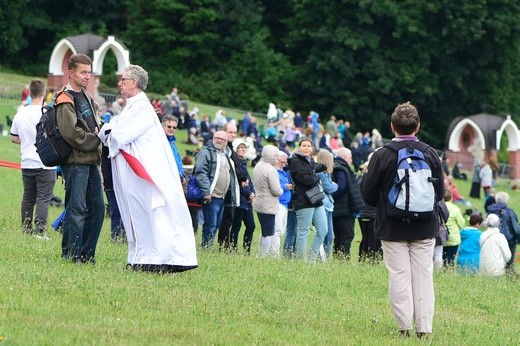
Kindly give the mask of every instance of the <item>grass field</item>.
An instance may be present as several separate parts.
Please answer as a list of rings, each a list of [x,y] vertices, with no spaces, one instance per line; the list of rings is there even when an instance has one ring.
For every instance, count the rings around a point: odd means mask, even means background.
[[[198,251],[199,268],[179,275],[156,275],[126,270],[126,245],[110,243],[109,220],[105,220],[96,258],[96,265],[77,265],[60,260],[60,235],[51,231],[49,242],[20,234],[19,208],[22,192],[20,170],[0,167],[0,328],[0,340],[9,345],[200,345],[370,345],[417,344],[415,337],[403,341],[397,336],[395,323],[387,299],[387,274],[383,264],[369,265],[358,263],[356,257],[359,232],[353,245],[354,258],[349,262],[335,260],[318,264],[282,259],[261,259],[253,256]],[[498,279],[461,276],[449,270],[435,273],[436,307],[433,336],[420,343],[436,345],[517,345],[520,333],[520,311],[518,303],[519,279],[506,277]],[[0,160],[19,162],[19,147],[10,143],[8,137],[0,136]],[[510,204],[515,210],[520,210],[520,199],[517,192],[511,192],[508,181],[500,181],[498,189],[505,189],[512,195]],[[461,194],[468,196],[470,187],[468,182],[457,181]],[[54,193],[63,197],[63,184],[58,180]],[[62,210],[52,206],[50,219],[54,219]],[[0,101],[0,110],[14,106]],[[483,201],[468,199],[481,209]],[[257,229],[253,246],[256,251],[259,233]]]

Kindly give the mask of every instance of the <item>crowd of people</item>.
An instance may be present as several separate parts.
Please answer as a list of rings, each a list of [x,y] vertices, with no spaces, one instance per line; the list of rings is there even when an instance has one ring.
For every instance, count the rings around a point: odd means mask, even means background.
[[[323,125],[317,112],[311,111],[307,116],[269,104],[265,128],[259,126],[250,112],[238,121],[226,117],[225,111],[218,111],[212,121],[205,115],[199,121],[197,108],[188,112],[180,101],[176,87],[164,102],[149,100],[145,92],[148,82],[148,73],[138,65],[127,66],[118,84],[121,96],[103,113],[85,88],[90,80],[91,59],[81,53],[69,58],[69,82],[55,101],[58,126],[64,139],[73,147],[72,154],[61,167],[65,185],[65,208],[61,252],[62,259],[83,263],[95,263],[96,248],[105,212],[103,188],[106,194],[112,219],[111,236],[114,241],[123,237],[128,244],[128,266],[136,270],[159,272],[179,272],[197,267],[195,235],[202,223],[200,249],[250,253],[256,245],[260,257],[284,257],[316,261],[350,259],[356,219],[360,226],[362,237],[359,249],[359,261],[375,263],[383,260],[388,270],[390,301],[401,335],[409,336],[414,324],[418,338],[431,334],[434,308],[433,269],[457,265],[457,270],[494,276],[514,271],[514,256],[517,239],[518,216],[507,204],[509,197],[505,192],[494,193],[481,167],[481,185],[486,196],[487,217],[471,212],[468,228],[459,207],[453,203],[456,187],[435,150],[419,140],[420,120],[417,109],[409,102],[397,106],[391,116],[391,130],[395,136],[386,146],[378,130],[352,135],[350,122],[332,117]],[[26,106],[15,115],[11,132],[12,141],[21,145],[24,193],[21,210],[23,231],[45,238],[48,208],[56,175],[55,167],[44,167],[34,149],[35,126],[39,118],[39,106]],[[432,216],[416,221],[389,213],[387,193],[395,183],[398,162],[396,153],[403,149],[419,151],[428,168],[428,183],[432,183]],[[194,159],[179,154],[176,134],[179,129],[186,129],[188,141],[199,149]],[[43,82],[35,79],[28,88],[34,104],[41,104],[46,94]],[[195,182],[203,197],[191,198],[187,192],[189,182]],[[254,245],[255,212],[259,223],[261,235]],[[242,248],[238,245],[243,222]],[[488,229],[479,234],[481,225]]]

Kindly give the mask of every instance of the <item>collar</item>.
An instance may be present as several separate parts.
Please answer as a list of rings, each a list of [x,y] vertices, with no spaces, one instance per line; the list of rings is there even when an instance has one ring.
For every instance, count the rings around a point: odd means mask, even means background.
[[[403,141],[407,140],[418,141],[418,138],[416,136],[412,135],[400,135],[402,136],[398,136],[392,139],[394,141]]]

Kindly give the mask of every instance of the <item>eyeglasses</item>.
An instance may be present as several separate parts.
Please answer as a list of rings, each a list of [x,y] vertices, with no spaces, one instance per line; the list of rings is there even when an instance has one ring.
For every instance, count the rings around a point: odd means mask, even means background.
[[[169,129],[177,129],[177,127],[175,126],[167,125],[166,127]]]
[[[127,80],[133,80],[133,78],[130,78],[122,77],[121,76],[120,81],[123,82]]]
[[[227,141],[227,139],[216,137],[212,138],[215,140],[222,141]]]

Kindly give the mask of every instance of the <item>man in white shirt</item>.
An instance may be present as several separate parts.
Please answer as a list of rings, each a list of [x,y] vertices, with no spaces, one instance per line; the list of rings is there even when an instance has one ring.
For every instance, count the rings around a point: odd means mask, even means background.
[[[56,179],[56,167],[46,167],[41,161],[39,156],[36,151],[35,143],[36,137],[36,125],[39,121],[42,114],[41,109],[46,92],[45,83],[37,78],[30,83],[29,89],[32,100],[31,104],[21,109],[14,117],[11,129],[11,142],[20,145],[22,178],[24,190],[21,206],[21,211],[22,227],[23,231],[36,236],[42,239],[48,239],[46,232],[49,205],[51,200]],[[36,213],[33,212],[36,205]]]

